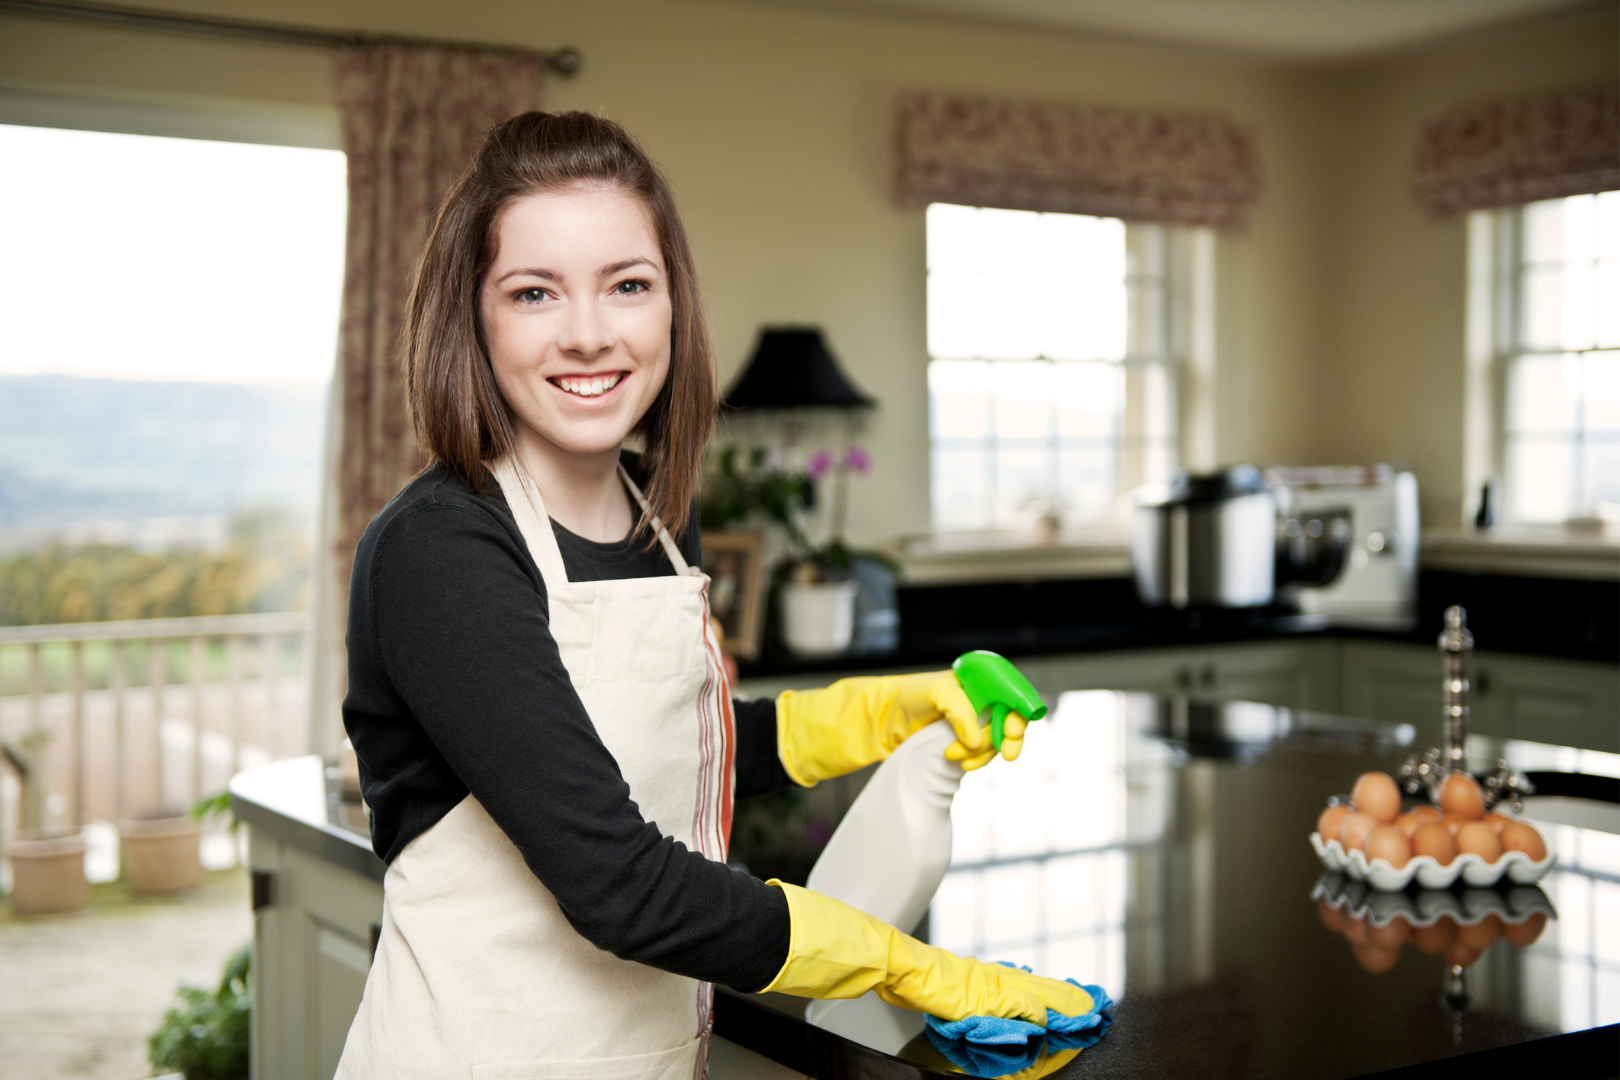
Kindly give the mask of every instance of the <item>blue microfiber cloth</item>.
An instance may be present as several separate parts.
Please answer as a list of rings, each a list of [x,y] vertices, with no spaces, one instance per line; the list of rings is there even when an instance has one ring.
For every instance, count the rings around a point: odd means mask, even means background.
[[[1108,1011],[1114,1004],[1102,987],[1082,984],[1071,978],[1069,983],[1085,990],[1093,998],[1093,1008],[1085,1014],[1070,1016],[1049,1010],[1045,1027],[1023,1020],[979,1015],[951,1022],[929,1014],[926,1020],[929,1032],[949,1041],[959,1041],[986,1046],[1013,1046],[1027,1044],[1033,1039],[1038,1045],[1041,1035],[1064,1036],[1064,1044],[1057,1049],[1084,1048],[1093,1045],[1106,1031],[1113,1020]],[[1003,966],[1017,967],[1011,963],[1001,962]],[[1017,969],[1029,972],[1030,968],[1025,966]]]

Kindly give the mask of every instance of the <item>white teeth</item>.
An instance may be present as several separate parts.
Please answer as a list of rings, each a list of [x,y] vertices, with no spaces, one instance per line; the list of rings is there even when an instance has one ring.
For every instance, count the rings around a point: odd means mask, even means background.
[[[589,397],[599,396],[616,386],[622,378],[622,374],[615,374],[610,376],[581,379],[557,378],[554,384],[567,392],[580,396]]]

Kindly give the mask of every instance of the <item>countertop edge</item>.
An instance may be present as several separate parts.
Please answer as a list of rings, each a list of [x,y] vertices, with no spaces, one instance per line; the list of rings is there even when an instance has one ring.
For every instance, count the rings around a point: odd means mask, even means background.
[[[373,852],[368,839],[355,832],[327,823],[318,823],[269,804],[240,789],[239,781],[257,770],[249,770],[232,779],[229,787],[233,812],[237,819],[311,855],[379,883],[383,881],[388,866]],[[320,769],[319,758],[291,759],[298,762],[309,761]],[[287,766],[289,762],[272,762],[271,766]]]

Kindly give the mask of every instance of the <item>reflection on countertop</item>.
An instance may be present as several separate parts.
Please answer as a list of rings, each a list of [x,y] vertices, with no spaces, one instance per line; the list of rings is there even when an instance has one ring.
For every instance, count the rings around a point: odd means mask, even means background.
[[[1620,1022],[1620,834],[1549,821],[1538,822],[1558,861],[1540,886],[1550,918],[1532,944],[1488,941],[1466,975],[1466,1001],[1445,994],[1453,972],[1441,956],[1404,948],[1376,974],[1357,962],[1356,943],[1324,927],[1313,892],[1323,872],[1306,838],[1322,802],[1371,767],[1393,771],[1414,741],[1411,729],[1240,703],[1094,691],[1064,694],[1050,719],[1031,726],[1022,758],[967,775],[954,804],[952,866],[932,903],[928,939],[961,954],[1028,965],[1038,973],[1100,984],[1117,1000],[1113,1030],[1062,1072],[1092,1076],[1353,1077]],[[717,1007],[717,1032],[811,1075],[929,1076],[963,1074],[921,1036],[922,1018],[867,998],[814,1012],[820,1031],[803,1023],[803,1002],[727,994]],[[1519,766],[1620,777],[1616,755],[1480,740],[1469,747],[1477,771],[1488,771],[1504,753]]]

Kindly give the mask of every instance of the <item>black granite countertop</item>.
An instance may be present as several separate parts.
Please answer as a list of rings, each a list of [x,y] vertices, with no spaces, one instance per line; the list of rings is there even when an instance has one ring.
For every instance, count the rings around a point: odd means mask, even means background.
[[[1064,695],[1051,718],[1031,726],[1023,757],[968,775],[956,799],[951,869],[934,898],[926,928],[931,941],[961,954],[1031,965],[1036,972],[1100,984],[1117,1000],[1108,1035],[1052,1074],[1061,1076],[1198,1078],[1423,1076],[1522,1068],[1535,1075],[1612,1077],[1620,1072],[1620,957],[1613,930],[1620,907],[1620,835],[1569,824],[1567,804],[1547,800],[1527,806],[1559,860],[1538,886],[1400,894],[1384,900],[1323,869],[1306,840],[1325,801],[1370,767],[1394,770],[1411,747],[1412,729],[1241,703],[1207,704],[1176,697],[1092,691]],[[805,1001],[721,992],[715,1009],[716,1033],[812,1077],[908,1078],[969,1075],[1040,1075],[1040,1050],[1007,1061],[1002,1072],[952,1064],[962,1057],[924,1035],[922,1018],[869,997],[805,1016]],[[1620,775],[1620,756],[1475,737],[1468,747],[1477,772],[1505,753],[1521,768],[1607,776]],[[1449,905],[1479,946],[1436,955],[1420,947],[1413,926]],[[1398,902],[1412,905],[1404,917],[1383,909]]]
[[[768,632],[760,659],[739,665],[742,678],[836,671],[945,664],[964,651],[981,648],[1019,656],[1181,646],[1331,634],[1432,645],[1441,630],[1444,609],[1455,603],[1466,608],[1479,650],[1620,663],[1620,582],[1425,571],[1420,575],[1416,615],[1409,625],[1377,628],[1336,625],[1283,607],[1179,612],[1144,608],[1129,577],[899,587],[900,640],[895,651],[807,660],[787,654]]]

